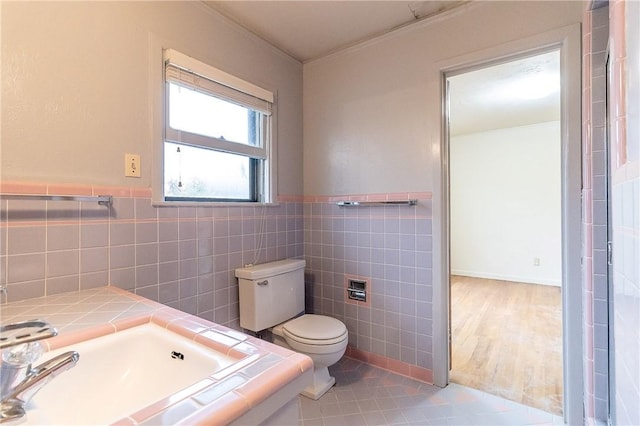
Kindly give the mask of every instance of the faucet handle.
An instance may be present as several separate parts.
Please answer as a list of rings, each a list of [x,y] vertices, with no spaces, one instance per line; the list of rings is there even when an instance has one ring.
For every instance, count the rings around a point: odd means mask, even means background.
[[[32,364],[40,358],[44,352],[44,348],[40,342],[39,341],[15,345],[2,352],[2,362],[18,367]]]
[[[13,346],[32,342],[56,336],[58,333],[55,328],[45,321],[41,320],[31,320],[4,325],[0,327],[0,350]]]

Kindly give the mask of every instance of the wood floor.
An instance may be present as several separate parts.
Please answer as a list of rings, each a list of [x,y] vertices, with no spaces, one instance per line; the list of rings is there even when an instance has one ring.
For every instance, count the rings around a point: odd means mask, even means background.
[[[518,283],[458,276],[451,276],[452,369],[450,376],[451,381],[477,389],[556,414],[562,414],[562,352],[561,295],[559,287]]]

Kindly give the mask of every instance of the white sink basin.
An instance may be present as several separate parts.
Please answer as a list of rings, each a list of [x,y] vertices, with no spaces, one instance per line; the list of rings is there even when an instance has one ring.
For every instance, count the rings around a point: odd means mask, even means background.
[[[15,423],[27,425],[103,425],[115,422],[159,400],[175,393],[238,361],[238,360],[192,341],[157,325],[150,323],[46,353],[36,364],[72,349],[81,355],[75,367],[57,376],[40,390],[27,407],[27,418]],[[174,351],[184,355],[184,359],[171,357]]]

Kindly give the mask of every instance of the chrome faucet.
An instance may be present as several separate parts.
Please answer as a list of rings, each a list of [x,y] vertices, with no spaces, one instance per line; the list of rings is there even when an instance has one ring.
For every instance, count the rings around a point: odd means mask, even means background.
[[[26,405],[40,389],[57,375],[73,367],[79,359],[79,354],[74,351],[65,352],[35,367],[31,365],[43,354],[44,350],[39,340],[57,336],[57,330],[44,321],[37,320],[15,323],[0,327],[0,348],[2,357],[0,369],[0,423],[20,418],[26,415]]]

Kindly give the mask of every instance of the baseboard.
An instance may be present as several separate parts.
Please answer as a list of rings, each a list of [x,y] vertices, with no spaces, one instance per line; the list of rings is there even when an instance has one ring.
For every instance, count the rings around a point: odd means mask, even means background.
[[[420,381],[430,384],[433,384],[433,371],[416,365],[406,363],[401,361],[365,351],[356,348],[348,344],[345,354],[346,357],[352,358],[389,371]]]
[[[516,282],[534,284],[561,287],[561,280],[521,276],[516,276],[497,274],[475,271],[461,270],[451,269],[451,275],[457,275],[478,278],[492,279],[499,280]]]

